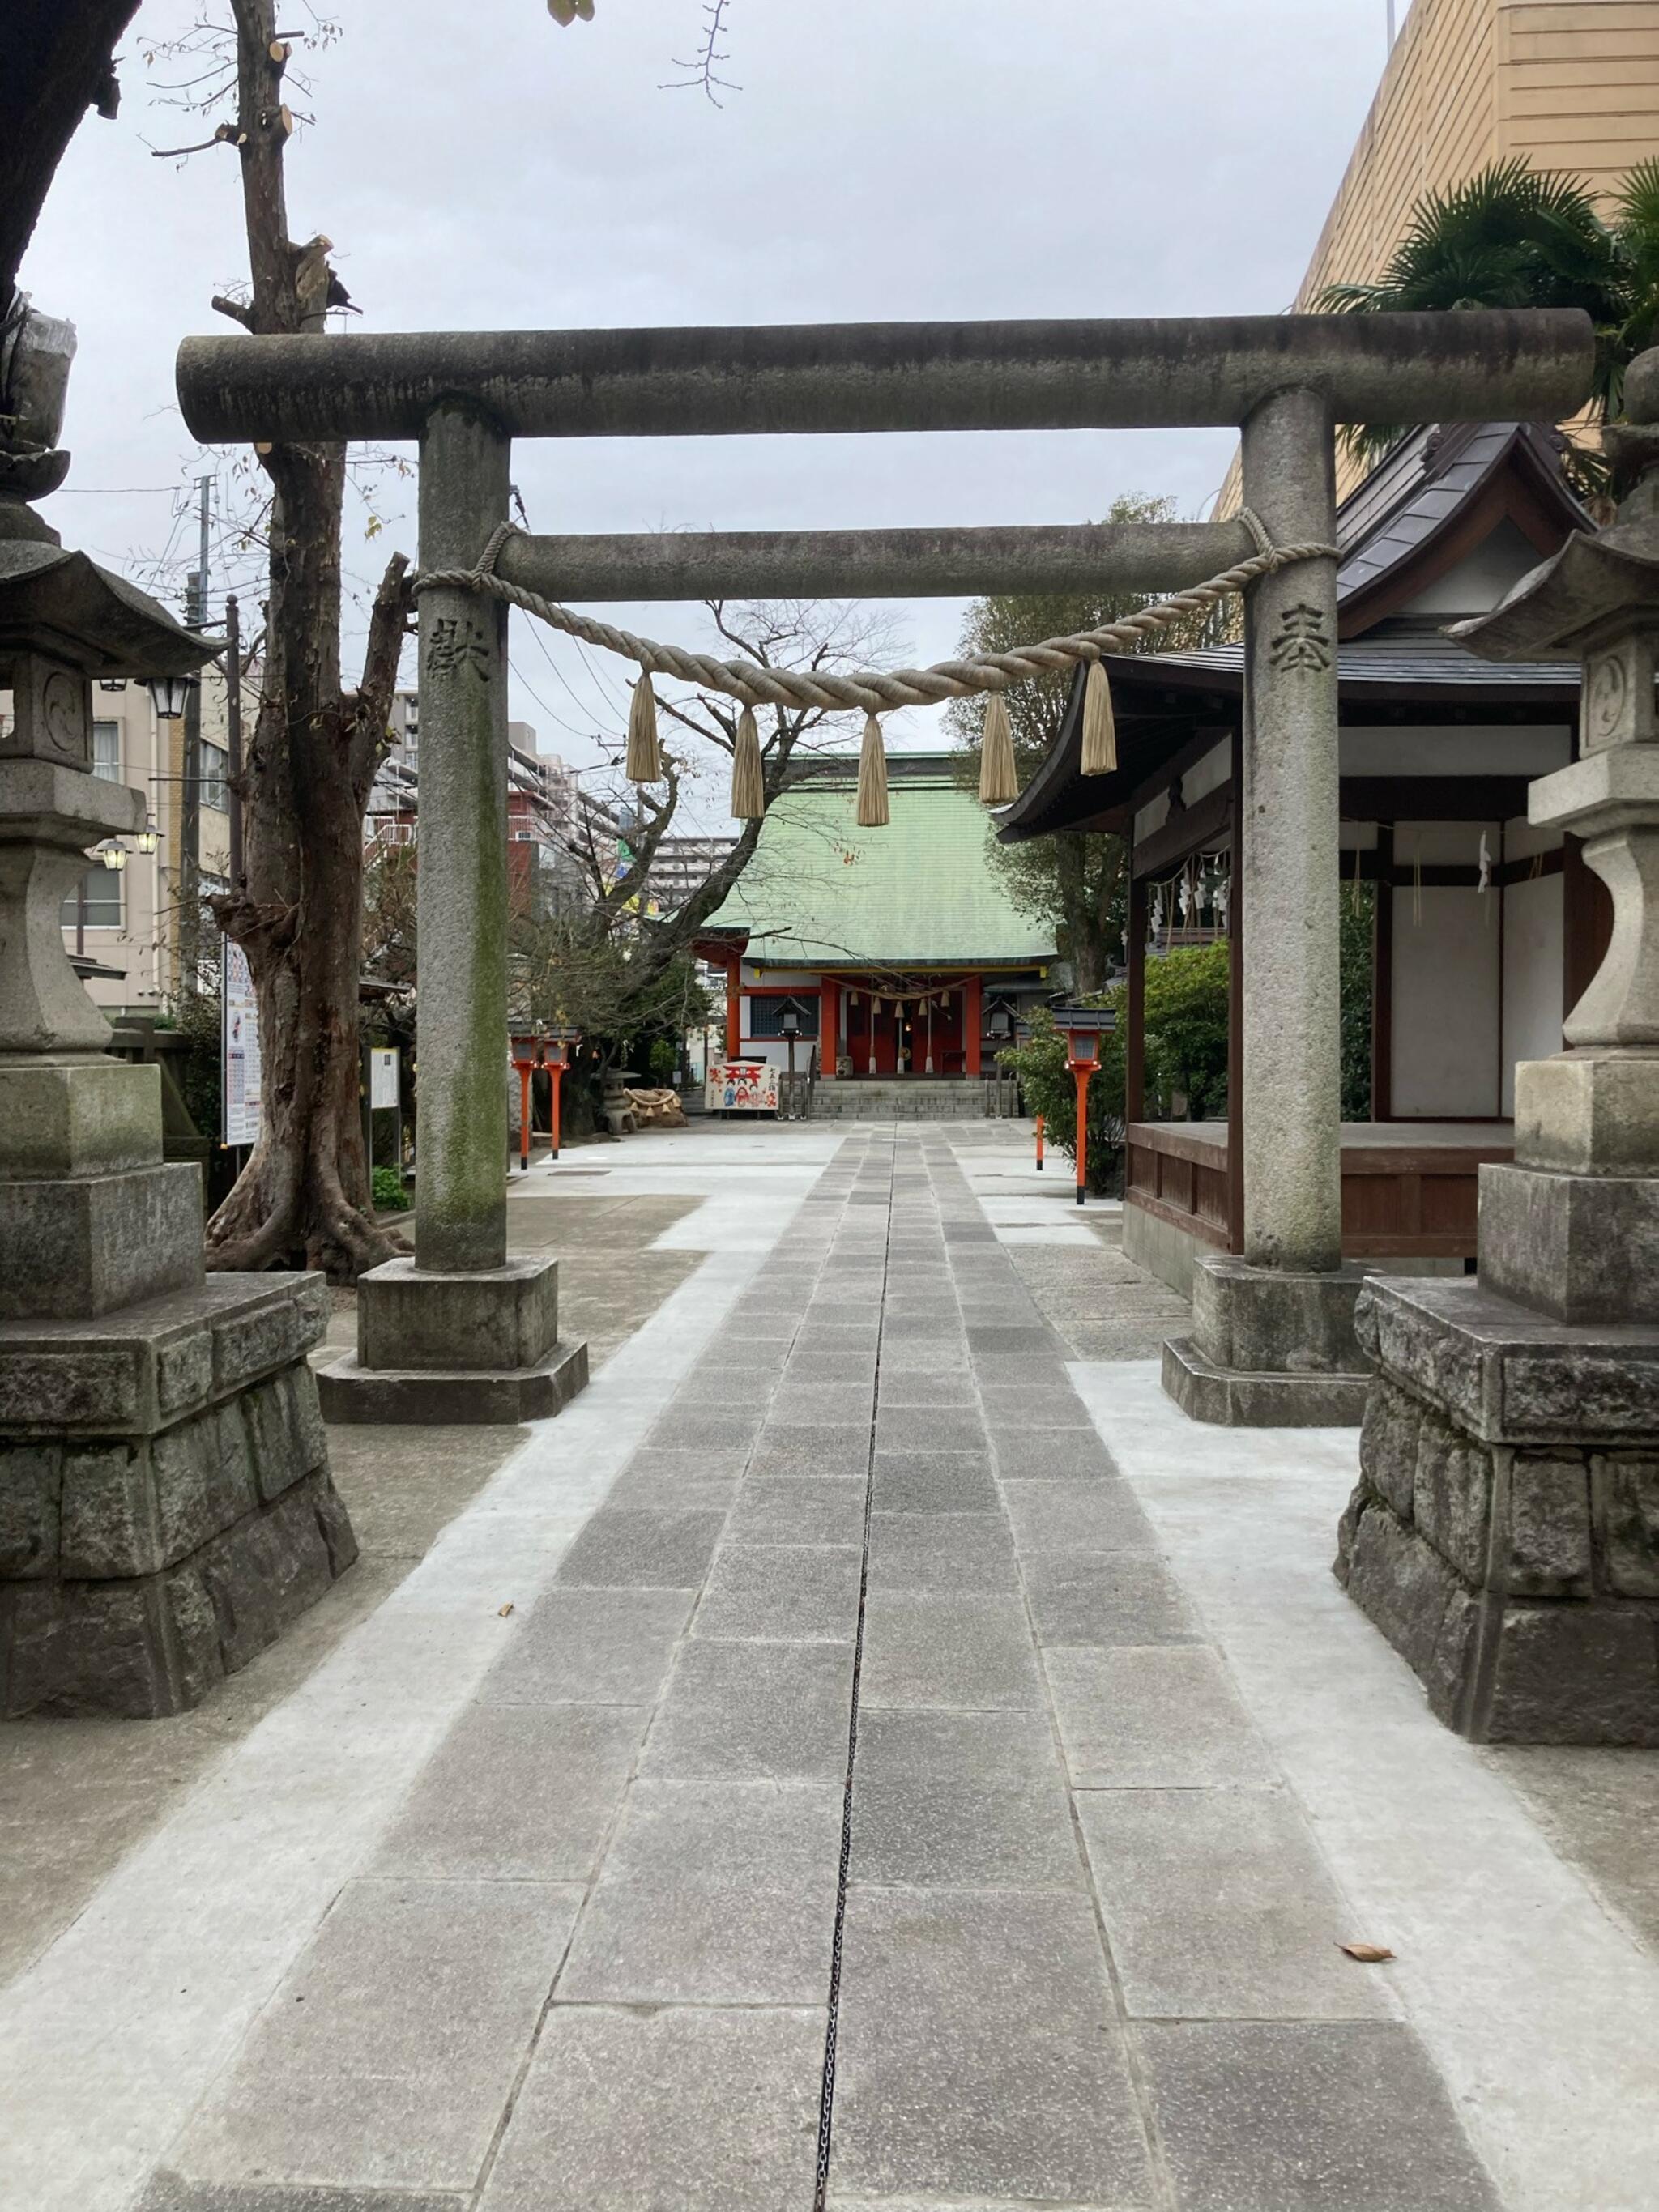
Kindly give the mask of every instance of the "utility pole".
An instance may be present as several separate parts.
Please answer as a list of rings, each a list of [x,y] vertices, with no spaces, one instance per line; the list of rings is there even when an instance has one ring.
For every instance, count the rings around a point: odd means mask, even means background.
[[[229,787],[228,799],[229,827],[228,875],[233,896],[240,890],[243,874],[242,837],[242,806],[240,791],[242,748],[239,602],[234,593],[227,597],[225,606],[226,641],[224,664],[227,688],[227,726]]]
[[[1387,0],[1387,28],[1388,51],[1391,54],[1396,36],[1396,0]]]
[[[181,788],[181,831],[179,850],[179,986],[181,993],[195,994],[199,987],[200,951],[200,757],[203,689],[199,681],[191,685],[187,695],[183,726],[184,755]],[[198,563],[187,580],[185,626],[199,631],[207,627],[211,500],[213,477],[198,477]]]

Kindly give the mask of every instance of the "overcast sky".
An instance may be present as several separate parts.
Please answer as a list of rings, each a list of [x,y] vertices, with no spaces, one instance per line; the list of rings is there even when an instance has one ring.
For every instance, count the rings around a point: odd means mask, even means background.
[[[306,65],[313,87],[287,162],[291,234],[326,233],[367,330],[1277,312],[1293,297],[1385,60],[1387,0],[730,0],[725,105],[664,85],[699,42],[700,0],[597,0],[595,21],[559,29],[538,0],[334,0],[345,36]],[[197,459],[173,396],[172,356],[183,334],[228,328],[207,301],[246,272],[235,157],[216,150],[182,164],[151,156],[207,132],[157,102],[143,52],[195,16],[186,0],[149,0],[126,44],[120,120],[84,124],[61,169],[21,276],[43,308],[71,316],[81,335],[67,435],[76,465],[48,510],[66,539],[132,573],[179,543],[176,490]],[[579,530],[1084,521],[1122,492],[1165,493],[1201,514],[1227,468],[1231,434],[1190,431],[520,443],[514,465],[534,528]],[[618,728],[621,671],[514,617],[514,713],[578,765],[595,760],[594,732]],[[415,552],[412,485],[380,486],[385,533],[371,545],[353,516],[345,565],[364,585],[394,544]],[[896,609],[908,653],[925,663],[956,648],[961,605],[933,600]],[[612,616],[657,636],[703,642],[700,610],[651,606]],[[915,716],[902,736],[927,742],[933,718]]]

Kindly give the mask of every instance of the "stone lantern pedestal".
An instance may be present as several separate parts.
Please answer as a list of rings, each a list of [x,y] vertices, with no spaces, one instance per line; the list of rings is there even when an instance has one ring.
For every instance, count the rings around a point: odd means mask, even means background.
[[[352,1529],[330,1480],[325,1431],[307,1354],[327,1324],[326,1290],[319,1278],[203,1274],[201,1177],[194,1165],[163,1163],[159,1070],[108,1058],[109,1026],[79,983],[64,948],[60,911],[98,840],[142,826],[143,796],[91,774],[90,676],[174,676],[200,665],[210,650],[142,593],[62,546],[12,489],[42,489],[59,454],[1,454],[0,568],[0,1719],[33,1713],[156,1716],[187,1708],[268,1644],[356,1558]]]
[[[1516,1068],[1515,1163],[1481,1167],[1477,1280],[1371,1280],[1360,1298],[1358,1332],[1375,1369],[1361,1437],[1361,1479],[1341,1527],[1336,1573],[1413,1667],[1441,1718],[1475,1740],[1659,1745],[1659,720],[1656,720],[1655,659],[1659,645],[1659,352],[1633,363],[1626,386],[1632,421],[1608,434],[1616,453],[1647,468],[1614,526],[1596,538],[1576,537],[1492,614],[1453,632],[1490,659],[1544,659],[1576,650],[1584,665],[1579,760],[1530,786],[1529,820],[1574,831],[1613,897],[1613,935],[1605,962],[1565,1024],[1567,1052]]]

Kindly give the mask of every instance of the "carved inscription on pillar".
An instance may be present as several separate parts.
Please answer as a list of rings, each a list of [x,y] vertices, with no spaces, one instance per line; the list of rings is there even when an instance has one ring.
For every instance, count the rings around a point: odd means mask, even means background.
[[[1332,650],[1323,609],[1301,601],[1280,611],[1278,630],[1270,645],[1270,664],[1276,671],[1306,670],[1318,672],[1330,669]]]
[[[467,670],[486,684],[490,681],[490,644],[485,629],[470,618],[441,617],[434,622],[426,656],[428,671],[441,674]]]

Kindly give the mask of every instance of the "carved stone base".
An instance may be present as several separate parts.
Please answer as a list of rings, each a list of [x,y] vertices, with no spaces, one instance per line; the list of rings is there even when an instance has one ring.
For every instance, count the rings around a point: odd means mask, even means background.
[[[328,1472],[326,1437],[307,1353],[327,1323],[328,1296],[320,1278],[222,1277],[95,1322],[0,1323],[0,1714],[160,1716],[188,1709],[280,1635],[356,1557],[356,1542]]]
[[[318,1380],[324,1414],[331,1424],[519,1424],[554,1416],[585,1387],[588,1379],[587,1346],[579,1340],[556,1345],[534,1365],[514,1369],[455,1370],[368,1368],[354,1354],[319,1372]]]
[[[357,1352],[323,1370],[319,1377],[325,1417],[337,1423],[521,1423],[554,1415],[586,1385],[588,1377],[586,1345],[557,1340],[557,1261],[541,1255],[509,1260],[499,1267],[473,1272],[421,1270],[411,1259],[398,1258],[363,1274],[358,1284]]]
[[[1479,1741],[1659,1745],[1659,1329],[1563,1323],[1499,1297],[1476,1281],[1372,1279],[1358,1310],[1360,1340],[1377,1365],[1360,1438],[1361,1477],[1340,1528],[1336,1576],[1422,1680],[1432,1711],[1450,1727]]]
[[[1162,1376],[1164,1390],[1189,1418],[1212,1425],[1254,1427],[1352,1426],[1362,1420],[1370,1378],[1363,1374],[1255,1372],[1219,1367],[1206,1358],[1191,1338],[1167,1340],[1164,1346]]]
[[[1163,1388],[1190,1418],[1216,1425],[1249,1426],[1352,1425],[1362,1418],[1368,1381],[1353,1328],[1353,1311],[1364,1278],[1358,1266],[1319,1274],[1258,1267],[1237,1256],[1206,1254],[1194,1258],[1192,1281],[1194,1324],[1191,1337],[1167,1340],[1163,1360]]]

